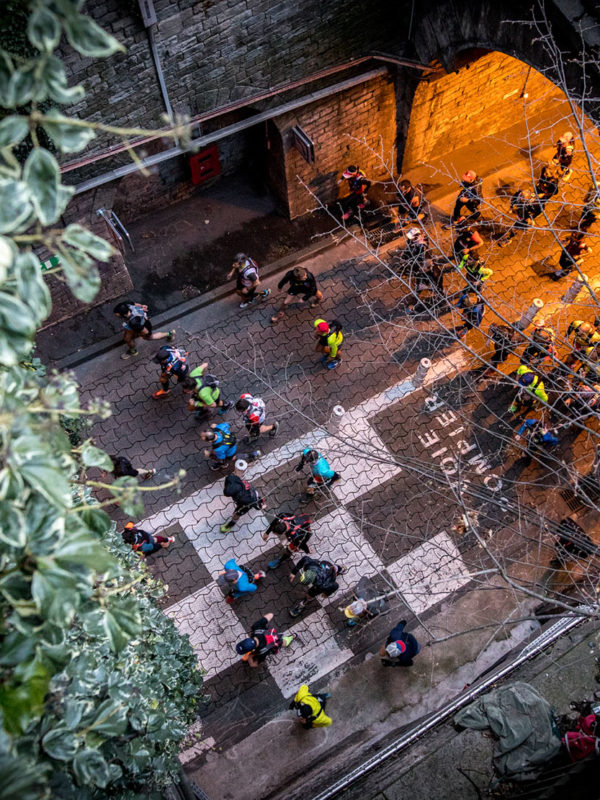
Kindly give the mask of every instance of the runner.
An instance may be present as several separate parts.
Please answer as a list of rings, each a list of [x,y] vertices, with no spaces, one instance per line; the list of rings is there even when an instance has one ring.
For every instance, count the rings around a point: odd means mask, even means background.
[[[146,480],[155,475],[156,473],[156,469],[151,469],[137,468],[133,467],[132,463],[126,456],[112,455],[110,457],[113,465],[113,469],[111,472],[115,479],[126,476],[131,477],[136,477],[141,476],[142,480]]]
[[[287,295],[281,304],[278,311],[271,318],[271,322],[275,323],[284,317],[287,306],[294,302],[302,304],[309,302],[309,308],[312,308],[322,301],[323,297],[322,292],[317,287],[316,279],[310,271],[302,267],[297,267],[292,270],[289,270],[279,282],[277,287],[281,290],[285,285],[289,283],[289,287],[287,291]]]
[[[556,349],[554,343],[556,334],[553,328],[547,325],[545,319],[539,319],[534,328],[530,336],[531,340],[523,352],[520,362],[533,367],[552,360],[556,357]]]
[[[429,216],[429,205],[425,197],[421,185],[413,186],[409,180],[405,179],[400,182],[397,193],[398,201],[390,205],[390,214],[394,227],[394,232],[399,233],[405,224],[413,224],[417,222],[424,225],[428,222]]]
[[[570,179],[572,173],[571,165],[574,153],[575,145],[575,138],[572,132],[568,131],[559,138],[556,144],[556,153],[552,160],[554,164],[558,166],[561,171],[561,179],[566,182]]]
[[[559,269],[548,275],[551,279],[557,281],[569,274],[575,269],[583,267],[584,257],[592,252],[592,248],[583,241],[585,234],[580,231],[573,231],[565,242],[559,260]]]
[[[218,424],[211,424],[211,431],[202,431],[200,435],[203,442],[211,443],[211,449],[204,449],[204,454],[208,461],[208,465],[211,470],[218,470],[228,465],[237,452],[236,436],[230,430],[230,426],[227,422]]]
[[[474,170],[467,170],[463,175],[460,182],[460,189],[456,200],[451,219],[451,223],[455,224],[463,214],[465,207],[470,214],[464,218],[464,222],[472,223],[478,219],[481,215],[479,208],[482,201],[481,189],[482,185],[482,181]]]
[[[285,559],[291,558],[292,554],[301,550],[307,554],[311,553],[307,543],[311,537],[311,521],[309,516],[305,514],[290,515],[280,512],[272,521],[263,536],[263,541],[267,541],[269,534],[273,533],[277,535],[282,543],[283,549],[278,557],[268,563],[269,569],[277,569]]]
[[[315,727],[326,727],[332,724],[332,719],[325,714],[326,705],[331,696],[328,692],[311,695],[308,685],[302,684],[290,704],[289,709],[297,711],[297,716],[300,722],[305,729],[309,729]]]
[[[476,254],[466,253],[458,265],[459,272],[464,266],[466,275],[466,279],[473,289],[477,291],[481,289],[483,283],[489,279],[493,274],[493,270],[489,267],[485,267],[483,262]]]
[[[133,522],[127,522],[122,533],[122,538],[125,544],[131,545],[133,551],[143,558],[168,547],[175,541],[175,536],[167,537],[163,535],[156,534],[152,534],[136,527]]]
[[[346,568],[340,565],[335,565],[327,561],[314,559],[307,555],[302,557],[292,569],[289,580],[292,584],[297,574],[299,576],[299,580],[305,591],[305,596],[290,609],[290,616],[295,617],[299,616],[308,603],[318,596],[329,597],[335,593],[339,588],[336,578],[344,573]]]
[[[236,403],[235,408],[242,415],[248,434],[246,441],[249,444],[254,443],[262,433],[268,433],[271,438],[276,437],[279,427],[279,422],[276,421],[271,424],[264,424],[265,416],[265,405],[263,400],[248,393],[243,393],[240,398]]]
[[[244,253],[237,253],[231,269],[227,276],[227,280],[231,280],[235,275],[236,279],[236,292],[241,300],[238,308],[243,309],[252,304],[258,299],[263,299],[269,296],[271,292],[269,289],[263,290],[257,294],[258,288],[260,284],[258,266],[256,262]]]
[[[207,420],[211,415],[212,409],[216,409],[219,415],[224,414],[232,405],[230,401],[223,400],[219,382],[215,376],[204,372],[209,364],[206,362],[191,371],[183,386],[184,393],[191,395],[188,404],[188,411],[195,411],[195,418],[199,420]]]
[[[379,653],[382,665],[388,667],[408,667],[413,665],[413,658],[419,653],[421,648],[415,637],[411,634],[405,632],[405,628],[407,624],[407,620],[401,620],[390,632],[387,638],[386,643],[381,649]]]
[[[510,227],[497,241],[498,247],[503,247],[515,236],[518,231],[522,231],[528,229],[530,225],[535,225],[534,218],[540,213],[539,204],[531,191],[527,189],[521,189],[513,194],[510,203],[511,212],[516,216],[516,219]]]
[[[175,335],[175,329],[167,332],[153,332],[151,322],[148,316],[148,306],[140,303],[134,303],[125,301],[117,304],[114,308],[114,315],[121,319],[124,332],[124,342],[127,346],[127,350],[120,355],[122,359],[138,356],[138,351],[135,345],[135,341],[138,337],[147,340],[156,340],[165,339],[172,342]]]
[[[250,636],[237,643],[235,647],[236,651],[249,666],[255,668],[265,661],[268,656],[277,654],[282,647],[288,647],[295,638],[295,634],[280,634],[275,628],[270,626],[274,614],[269,612],[252,625]]]
[[[567,340],[571,340],[571,351],[565,360],[565,365],[571,367],[578,361],[583,360],[588,349],[600,343],[600,335],[593,324],[589,322],[581,320],[574,320],[570,322],[567,331]]]
[[[340,201],[340,205],[343,211],[342,220],[347,221],[354,216],[358,216],[360,211],[364,209],[368,202],[368,193],[371,183],[357,165],[349,165],[343,173],[338,185],[347,179],[349,194]]]
[[[515,440],[518,442],[523,438],[525,442],[525,448],[526,452],[522,459],[528,466],[533,459],[540,461],[544,453],[548,453],[553,451],[559,443],[556,428],[550,428],[545,425],[542,419],[533,418],[529,418],[524,420],[515,435]]]
[[[454,329],[454,334],[459,337],[464,336],[470,330],[474,328],[479,328],[483,317],[484,309],[484,305],[482,299],[476,291],[468,290],[461,295],[456,305],[460,312],[463,322]]]
[[[189,374],[189,365],[187,362],[188,352],[171,346],[166,345],[161,347],[154,358],[155,362],[161,365],[161,374],[159,378],[161,388],[153,394],[153,398],[158,399],[166,397],[171,393],[169,387],[171,378],[176,377],[178,383],[183,383]]]
[[[238,565],[233,557],[224,564],[224,570],[218,574],[217,583],[225,595],[225,599],[228,604],[233,604],[236,600],[245,595],[250,595],[257,591],[257,583],[265,577],[265,573],[261,571],[254,573],[246,567]]]
[[[340,322],[334,319],[330,325],[323,319],[318,319],[314,321],[315,334],[317,341],[316,351],[324,354],[319,361],[330,370],[337,368],[341,362],[341,348],[343,341],[342,326]]]
[[[316,450],[307,447],[303,452],[299,463],[295,468],[295,472],[301,472],[306,462],[310,467],[311,473],[311,477],[305,489],[305,497],[309,499],[313,497],[317,489],[322,489],[330,486],[334,483],[341,479],[341,475],[333,470],[325,458]]]
[[[513,402],[509,408],[511,414],[519,414],[532,409],[541,402],[545,405],[548,401],[548,396],[545,390],[544,382],[528,365],[521,364],[517,370],[518,383],[520,388]]]
[[[220,527],[220,533],[228,533],[235,525],[238,520],[251,509],[260,510],[266,508],[266,501],[260,497],[258,491],[252,487],[248,481],[242,479],[237,468],[234,473],[228,475],[225,479],[223,493],[225,497],[229,497],[235,502],[235,509],[230,520],[224,523]]]

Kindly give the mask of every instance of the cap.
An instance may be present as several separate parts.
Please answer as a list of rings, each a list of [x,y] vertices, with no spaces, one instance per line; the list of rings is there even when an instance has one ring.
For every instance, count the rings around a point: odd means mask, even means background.
[[[463,174],[462,179],[462,181],[467,182],[471,182],[475,181],[477,177],[476,173],[472,170],[468,170]]]
[[[345,616],[349,619],[354,619],[358,617],[362,614],[367,610],[368,604],[364,599],[360,598],[347,606],[344,610]]]
[[[358,166],[354,165],[349,165],[343,173],[342,176],[344,178],[349,178],[355,176],[358,171]]]
[[[316,319],[314,324],[315,329],[320,333],[328,333],[330,328],[328,324],[325,320],[321,319]]]
[[[310,569],[303,570],[300,575],[300,583],[305,584],[311,584],[316,580],[317,574],[315,570],[308,568]]]
[[[386,652],[389,657],[393,658],[398,656],[402,654],[406,651],[406,644],[400,640],[391,643],[386,646]]]
[[[131,529],[134,527],[134,523],[132,522],[126,522],[124,526],[125,529]]]
[[[239,655],[243,655],[247,653],[251,652],[256,648],[256,644],[253,638],[247,638],[237,643],[235,647],[236,651]]]
[[[406,238],[411,241],[415,239],[419,236],[420,232],[420,229],[416,227],[413,227],[408,230],[406,234]]]

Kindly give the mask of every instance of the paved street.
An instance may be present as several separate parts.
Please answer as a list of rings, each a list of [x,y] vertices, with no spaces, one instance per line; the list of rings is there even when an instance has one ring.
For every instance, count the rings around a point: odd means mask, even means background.
[[[541,530],[542,518],[558,519],[569,512],[560,495],[567,476],[559,463],[564,456],[585,472],[593,455],[588,432],[565,439],[552,470],[535,463],[525,467],[508,445],[512,434],[506,412],[515,391],[511,380],[480,383],[479,357],[492,349],[480,331],[469,332],[463,347],[444,331],[453,325],[445,307],[440,321],[406,316],[401,302],[407,290],[376,258],[366,258],[359,243],[349,240],[305,264],[319,276],[325,299],[318,312],[294,311],[274,328],[269,323],[273,300],[239,312],[232,297],[180,320],[177,343],[189,350],[192,365],[206,360],[231,400],[246,390],[265,399],[268,419],[281,422],[278,438],[261,440],[262,459],[251,465],[245,475],[268,501],[265,512],[250,511],[227,535],[218,530],[233,508],[222,494],[223,476],[207,470],[196,423],[178,386],[163,402],[151,399],[159,372],[151,360],[157,346],[142,342],[138,359],[122,362],[113,351],[77,368],[85,397],[101,396],[111,402],[113,416],[94,425],[93,436],[110,453],[127,455],[136,466],[157,467],[156,485],[185,468],[180,494],[165,490],[147,494],[145,529],[176,534],[176,544],[149,560],[150,568],[169,585],[164,608],[191,640],[206,675],[206,695],[198,743],[191,740],[183,759],[202,784],[252,751],[250,741],[267,750],[274,745],[272,722],[286,720],[285,735],[290,735],[292,716],[280,717],[300,683],[369,690],[369,708],[337,710],[333,698],[337,741],[370,724],[373,737],[386,715],[381,704],[402,716],[389,718],[392,726],[418,716],[418,709],[407,710],[402,690],[391,697],[372,657],[392,626],[403,617],[424,648],[410,675],[414,693],[434,706],[513,644],[510,636],[526,636],[532,625],[503,625],[529,615],[540,599],[523,595],[514,582],[532,587],[551,557],[551,547]],[[306,476],[293,471],[304,446],[319,448],[343,478],[332,491],[301,507],[314,519],[311,545],[318,556],[347,567],[338,593],[324,601],[314,601],[293,621],[287,611],[302,593],[287,581],[288,565],[269,572],[256,594],[228,607],[214,579],[231,556],[256,572],[280,551],[275,539],[261,539],[273,513],[297,511]],[[500,315],[516,321],[536,296],[545,300],[563,337],[567,320],[583,309],[560,300],[570,280],[558,285],[535,275],[545,244],[552,253],[551,234],[536,232],[500,251],[492,248],[494,274],[485,293]],[[235,654],[234,645],[266,610],[274,612],[276,628],[299,634],[291,648],[252,671]],[[388,600],[387,613],[355,629],[345,628],[343,611],[359,578],[367,576]],[[336,371],[323,370],[315,355],[312,321],[316,316],[341,320],[345,333],[344,360]],[[290,778],[336,744],[320,731],[316,752],[288,739],[278,768],[279,784],[286,769]],[[456,533],[451,527],[465,507],[476,512],[478,536]],[[422,387],[412,379],[423,356],[433,360]],[[239,417],[233,409],[225,416],[240,438],[245,434]],[[399,242],[383,247],[378,255],[393,261]],[[447,251],[450,237],[437,225],[436,242]],[[338,424],[331,422],[332,408],[340,403],[346,411]],[[482,631],[437,644],[451,634],[481,627]],[[458,274],[447,281],[450,292],[465,283]],[[435,204],[442,214],[453,201],[449,195]],[[513,355],[503,368],[507,376],[519,363]],[[482,328],[498,317],[488,308]],[[270,786],[264,776],[263,795]]]

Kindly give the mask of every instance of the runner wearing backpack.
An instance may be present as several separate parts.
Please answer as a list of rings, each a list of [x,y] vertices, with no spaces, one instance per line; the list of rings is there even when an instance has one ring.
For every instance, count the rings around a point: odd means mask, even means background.
[[[125,529],[122,533],[122,538],[125,543],[130,545],[134,551],[143,558],[167,547],[176,540],[174,537],[168,537],[161,535],[151,534],[141,529],[136,528],[133,522],[127,522],[124,527]]]
[[[210,417],[212,409],[216,409],[219,415],[224,414],[232,405],[230,401],[223,400],[219,381],[214,375],[204,372],[209,364],[205,362],[199,366],[193,369],[184,383],[183,388],[184,393],[191,395],[188,404],[188,411],[194,411],[196,420],[205,420]]]
[[[227,276],[227,280],[231,280],[235,275],[236,279],[236,292],[241,300],[238,308],[245,309],[249,305],[253,304],[257,299],[264,299],[270,295],[271,291],[270,289],[263,290],[257,294],[260,283],[258,268],[257,263],[251,258],[243,253],[237,253],[231,269]]]
[[[266,541],[271,533],[277,534],[284,548],[278,557],[268,563],[269,569],[277,569],[285,559],[291,558],[292,554],[300,550],[307,554],[311,552],[308,546],[308,542],[311,537],[311,521],[309,516],[305,514],[298,514],[292,515],[281,513],[276,515],[263,535],[263,540]]]
[[[202,431],[200,435],[202,440],[212,445],[210,449],[205,449],[204,454],[208,461],[208,465],[211,470],[217,470],[226,466],[235,455],[237,451],[237,440],[235,434],[231,433],[229,423],[221,423],[219,424],[211,424],[211,431]]]
[[[238,599],[246,595],[250,595],[257,591],[257,583],[265,577],[265,573],[261,571],[254,573],[246,567],[238,565],[233,557],[225,563],[223,571],[218,574],[217,583],[225,595],[225,599],[228,604],[232,604]]]
[[[340,565],[334,565],[327,561],[314,559],[305,555],[292,569],[289,580],[292,584],[297,574],[300,582],[306,591],[305,596],[290,609],[290,616],[295,617],[299,616],[308,603],[320,595],[328,597],[334,594],[339,588],[336,578],[345,572],[346,568]]]
[[[235,647],[236,651],[249,666],[255,668],[265,661],[268,656],[277,654],[282,647],[288,647],[295,638],[296,634],[279,634],[275,628],[269,627],[274,615],[269,612],[252,625],[250,636],[237,643]]]
[[[230,531],[239,519],[251,509],[261,510],[266,507],[266,501],[260,497],[257,490],[253,488],[249,482],[242,479],[237,469],[234,473],[227,475],[224,484],[223,493],[225,497],[230,497],[235,503],[235,509],[230,520],[220,526],[221,533],[226,533]]]
[[[248,433],[246,441],[249,445],[257,440],[261,434],[268,433],[271,438],[276,437],[279,427],[279,422],[276,421],[271,424],[265,424],[265,403],[260,397],[254,397],[248,393],[243,393],[238,401],[236,402],[235,409],[241,413]]]
[[[341,475],[332,469],[327,460],[317,451],[307,447],[303,452],[299,463],[295,468],[295,472],[301,472],[306,462],[310,466],[311,476],[305,490],[305,499],[309,499],[313,497],[318,487],[322,489],[330,486],[334,483],[341,479]]]
[[[177,380],[177,383],[183,383],[189,374],[189,365],[187,362],[188,352],[171,346],[166,345],[161,347],[155,356],[153,360],[161,366],[161,373],[159,379],[161,388],[153,394],[153,399],[160,399],[166,397],[170,394],[170,381],[174,376]]]
[[[167,332],[153,332],[151,323],[148,316],[148,306],[140,303],[120,302],[114,308],[113,312],[122,322],[122,326],[124,330],[124,342],[127,346],[127,350],[120,355],[123,360],[139,355],[134,342],[139,337],[148,340],[156,340],[165,339],[172,342],[175,335],[175,329]]]

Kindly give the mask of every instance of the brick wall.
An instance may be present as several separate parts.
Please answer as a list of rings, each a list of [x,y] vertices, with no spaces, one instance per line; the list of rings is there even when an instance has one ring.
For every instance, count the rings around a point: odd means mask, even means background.
[[[330,204],[344,188],[336,186],[342,170],[349,164],[358,164],[372,181],[388,178],[389,173],[376,154],[383,153],[389,163],[395,156],[396,114],[394,79],[390,76],[383,76],[305,107],[293,113],[277,117],[273,122],[281,139],[271,150],[269,174],[278,198],[291,218],[299,217],[316,206],[315,201],[301,184],[299,178],[307,184],[321,202]],[[291,144],[290,131],[294,125],[299,125],[314,143],[315,164],[308,164]],[[281,170],[275,162],[283,156],[285,181]]]
[[[46,277],[52,300],[52,313],[43,325],[42,330],[61,321],[79,315],[89,309],[126,293],[134,287],[122,254],[118,252],[106,263],[97,262],[101,279],[101,287],[92,304],[84,304],[75,298],[60,275],[50,275]],[[92,192],[75,196],[71,201],[63,217],[65,225],[77,222],[84,225],[103,238],[109,238],[105,223],[96,215],[95,210],[101,207],[112,208],[115,189],[115,184],[108,184]],[[49,257],[49,253],[40,251],[36,254],[43,260]]]
[[[402,167],[404,171],[423,162],[430,162],[458,148],[466,146],[484,136],[493,135],[523,121],[523,99],[521,95],[524,89],[528,94],[529,114],[534,115],[539,104],[547,104],[564,96],[558,88],[541,74],[524,63],[502,53],[492,52],[466,64],[455,72],[442,75],[420,83],[415,92]]]

